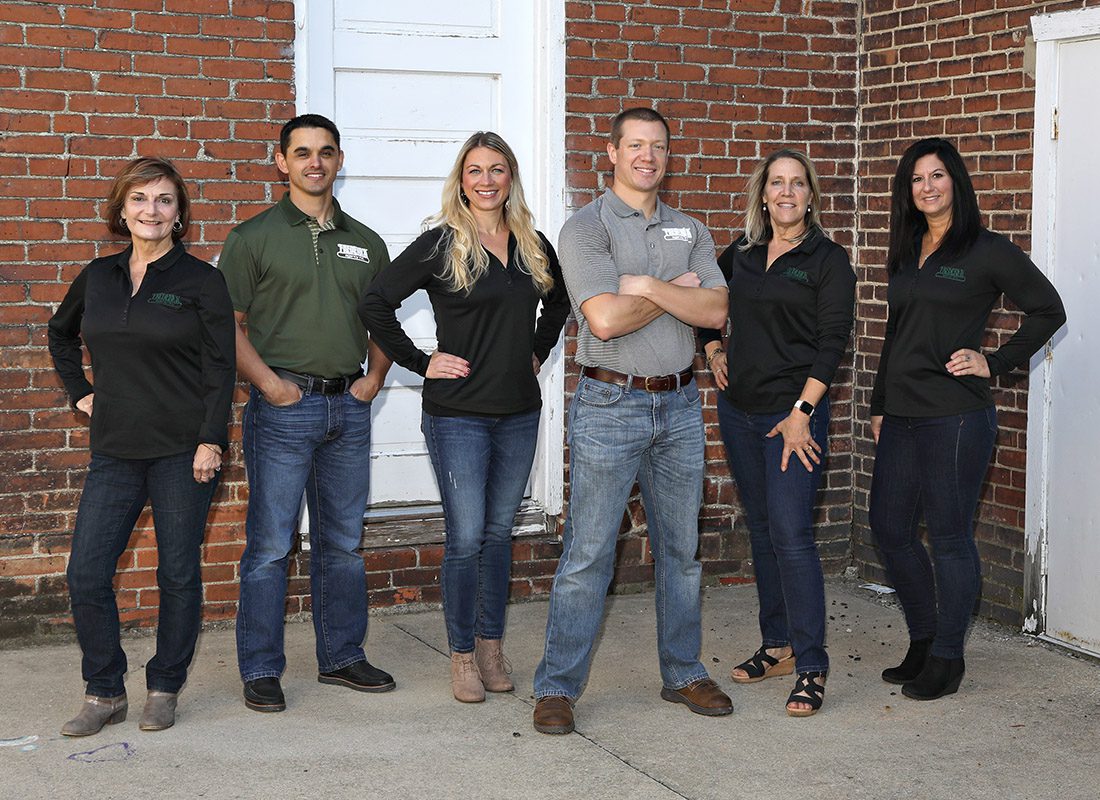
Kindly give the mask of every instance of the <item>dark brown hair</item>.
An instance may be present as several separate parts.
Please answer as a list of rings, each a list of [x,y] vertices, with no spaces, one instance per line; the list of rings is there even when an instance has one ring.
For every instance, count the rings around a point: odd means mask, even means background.
[[[666,135],[666,143],[670,143],[671,138],[670,129],[667,121],[658,111],[645,107],[633,107],[623,111],[616,116],[612,123],[610,137],[611,144],[617,148],[622,137],[622,129],[625,122],[631,120],[636,120],[646,122],[657,122],[663,125]]]
[[[134,187],[148,184],[162,178],[168,178],[174,185],[176,190],[180,227],[177,231],[173,225],[172,237],[175,242],[183,239],[188,233],[190,221],[190,203],[188,191],[182,178],[172,163],[165,159],[154,157],[141,157],[128,163],[117,176],[109,194],[105,214],[107,227],[111,233],[117,236],[129,238],[131,233],[122,219],[122,211],[128,194]]]

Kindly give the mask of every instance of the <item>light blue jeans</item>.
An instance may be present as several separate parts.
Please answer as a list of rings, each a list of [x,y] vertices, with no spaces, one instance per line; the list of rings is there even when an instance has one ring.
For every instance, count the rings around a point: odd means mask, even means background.
[[[236,629],[239,668],[243,681],[281,676],[286,664],[283,643],[288,560],[296,534],[301,497],[305,490],[310,524],[310,574],[312,614],[316,637],[316,651],[320,672],[331,672],[366,659],[362,646],[367,630],[368,607],[365,568],[359,551],[369,486],[371,424],[371,406],[346,392],[341,395],[306,394],[299,402],[283,407],[272,406],[252,387],[243,422],[244,457],[250,492],[246,523],[246,546],[240,566],[240,596]]]
[[[512,532],[517,511],[521,504],[535,454],[540,413],[533,411],[496,417],[462,416],[435,416],[423,412],[422,428],[440,489],[446,528],[445,548],[441,578],[445,622],[451,652],[472,653],[476,639],[503,639],[511,570]]]
[[[576,700],[583,691],[613,569],[617,538],[625,507],[635,480],[639,482],[646,514],[650,547],[655,563],[655,593],[659,662],[663,685],[675,690],[709,676],[699,659],[701,643],[700,590],[701,566],[696,557],[704,467],[704,439],[699,393],[694,381],[672,391],[653,393],[582,377],[569,410],[570,502],[564,533],[564,548],[554,580],[549,607],[544,656],[535,673],[535,697],[563,696]]]

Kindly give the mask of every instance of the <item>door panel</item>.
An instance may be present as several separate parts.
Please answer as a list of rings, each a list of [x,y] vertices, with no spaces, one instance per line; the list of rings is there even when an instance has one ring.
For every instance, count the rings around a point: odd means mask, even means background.
[[[501,133],[517,153],[528,196],[535,199],[544,188],[529,166],[536,162],[536,131],[543,129],[547,113],[535,84],[536,62],[543,52],[536,17],[542,3],[493,0],[409,0],[403,3],[365,3],[354,0],[311,0],[308,7],[308,79],[299,96],[307,97],[307,110],[331,116],[341,130],[346,163],[335,190],[343,208],[383,236],[394,258],[420,233],[422,221],[439,209],[442,184],[462,143],[473,131],[491,129]],[[439,497],[420,429],[422,378],[395,365],[375,404],[371,506],[436,503]],[[428,353],[435,347],[434,321],[426,295],[421,292],[406,300],[398,315],[407,333]],[[552,241],[557,230],[546,231]]]

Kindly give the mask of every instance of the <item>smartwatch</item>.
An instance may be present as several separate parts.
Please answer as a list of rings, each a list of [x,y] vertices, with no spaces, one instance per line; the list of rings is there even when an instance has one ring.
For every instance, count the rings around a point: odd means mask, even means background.
[[[793,409],[800,411],[808,416],[812,416],[816,407],[807,401],[799,399],[793,404]]]

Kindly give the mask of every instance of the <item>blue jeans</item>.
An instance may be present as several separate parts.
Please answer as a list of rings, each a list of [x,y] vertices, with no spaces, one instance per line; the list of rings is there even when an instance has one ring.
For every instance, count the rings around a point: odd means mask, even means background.
[[[570,501],[564,533],[564,548],[553,583],[549,607],[544,656],[535,673],[535,697],[562,696],[575,700],[583,691],[609,585],[613,575],[616,542],[625,507],[635,480],[639,482],[646,514],[650,547],[655,563],[655,596],[659,663],[663,684],[674,690],[709,676],[699,659],[701,643],[700,590],[701,567],[696,558],[704,466],[704,439],[699,393],[694,381],[672,391],[654,393],[581,377],[569,411]]]
[[[159,605],[156,654],[146,665],[147,689],[175,693],[183,686],[199,633],[202,595],[200,567],[201,549],[208,512],[218,477],[206,484],[195,481],[193,474],[194,451],[148,460],[116,458],[93,453],[79,505],[67,574],[75,628],[82,651],[82,672],[87,694],[107,698],[123,695],[127,660],[120,643],[120,626],[113,581],[118,562],[125,549],[147,499],[152,506],[158,554],[157,581],[159,589]]]
[[[718,417],[729,464],[740,494],[749,531],[759,605],[759,621],[763,646],[771,648],[792,645],[799,672],[828,671],[829,661],[825,646],[825,604],[823,575],[814,537],[813,522],[814,505],[825,465],[830,408],[827,396],[821,400],[810,419],[811,436],[822,447],[821,463],[810,473],[795,454],[790,455],[786,472],[779,470],[784,446],[782,434],[768,439],[765,434],[791,413],[750,414],[737,410],[719,393],[717,404]]]
[[[962,658],[966,631],[980,590],[981,574],[979,555],[974,541],[974,517],[997,434],[996,408],[992,407],[958,415],[924,418],[885,416],[878,442],[869,503],[869,522],[888,574],[903,609],[911,640],[934,638],[931,653],[942,658]],[[919,536],[918,525],[923,515],[933,553],[932,561]]]
[[[280,676],[285,669],[284,626],[288,558],[295,540],[301,496],[305,490],[311,536],[310,567],[312,611],[319,671],[330,672],[366,659],[361,645],[366,637],[368,608],[365,568],[359,551],[369,490],[371,406],[346,393],[328,396],[312,393],[286,408],[271,406],[253,386],[244,414],[243,429],[244,456],[250,491],[246,525],[246,546],[240,566],[240,597],[236,629],[239,669],[243,681]]]
[[[422,415],[422,427],[440,489],[446,529],[445,547],[441,580],[445,622],[451,652],[466,653],[474,650],[475,636],[484,639],[503,639],[506,606],[510,582],[512,533],[516,513],[524,495],[535,452],[540,412],[536,411],[496,417]]]

